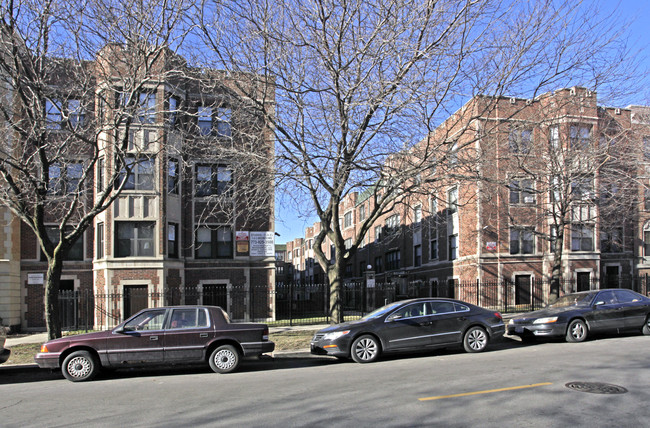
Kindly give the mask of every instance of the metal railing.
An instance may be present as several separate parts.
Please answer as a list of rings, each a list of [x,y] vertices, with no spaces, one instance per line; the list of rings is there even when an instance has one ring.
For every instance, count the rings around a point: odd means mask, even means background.
[[[83,330],[112,328],[129,316],[144,308],[171,305],[183,305],[200,304],[221,306],[233,321],[265,322],[274,325],[303,325],[329,323],[330,290],[328,284],[307,284],[290,283],[277,284],[272,291],[264,287],[226,286],[194,288],[174,288],[161,292],[150,292],[144,288],[111,293],[94,293],[90,290],[61,291],[59,301],[62,326],[67,330]],[[550,282],[541,280],[535,280],[522,283],[504,282],[454,281],[438,284],[427,284],[420,281],[404,283],[388,283],[367,287],[365,281],[346,283],[343,288],[341,306],[347,319],[360,317],[377,308],[394,301],[417,297],[449,297],[505,313],[525,312],[542,308],[547,303],[550,292]],[[617,288],[628,288],[645,295],[649,294],[648,277],[617,277],[616,282],[612,278],[585,283],[567,280],[560,282],[560,295],[584,289]]]

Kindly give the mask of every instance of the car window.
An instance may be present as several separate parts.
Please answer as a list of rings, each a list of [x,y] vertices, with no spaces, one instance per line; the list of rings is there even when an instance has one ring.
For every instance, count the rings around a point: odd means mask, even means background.
[[[196,328],[203,327],[207,327],[208,325],[205,310],[201,308],[183,308],[181,309],[173,309],[171,318],[170,327],[172,329]]]
[[[606,304],[604,305],[614,304],[618,303],[615,295],[613,291],[603,291],[598,294],[598,295],[595,300],[597,304]]]
[[[143,312],[127,322],[123,327],[127,330],[158,330],[162,329],[164,319],[166,311],[167,310],[161,309],[157,310],[152,310]]]
[[[455,310],[453,302],[429,302],[430,308],[430,313],[433,314],[441,314],[455,312]]]
[[[619,303],[627,303],[641,301],[641,296],[638,295],[628,290],[615,290],[614,292],[617,299]]]
[[[465,312],[470,311],[470,308],[468,306],[456,303],[454,303],[456,312]]]
[[[426,302],[420,302],[408,305],[407,305],[399,309],[390,315],[389,319],[404,318],[410,318],[422,316],[427,315]]]

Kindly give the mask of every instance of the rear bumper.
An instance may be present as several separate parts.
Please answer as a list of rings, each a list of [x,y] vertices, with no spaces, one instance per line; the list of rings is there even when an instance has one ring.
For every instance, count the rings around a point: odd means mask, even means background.
[[[41,368],[46,368],[55,369],[59,367],[59,359],[60,353],[37,353],[34,358],[35,362]]]
[[[274,342],[268,341],[262,342],[255,342],[241,343],[242,348],[243,350],[244,356],[255,356],[263,354],[272,352],[275,348]]]

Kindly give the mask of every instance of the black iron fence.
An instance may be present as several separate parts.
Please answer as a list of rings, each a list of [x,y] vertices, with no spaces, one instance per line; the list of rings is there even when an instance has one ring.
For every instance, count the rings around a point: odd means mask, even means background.
[[[329,323],[330,290],[327,284],[291,284],[277,284],[273,290],[263,287],[229,286],[224,285],[182,289],[175,288],[160,292],[150,292],[145,288],[125,289],[121,292],[99,294],[91,291],[62,291],[59,298],[60,314],[63,328],[69,330],[105,329],[113,327],[141,309],[168,305],[199,304],[221,306],[233,321],[267,322],[271,325],[297,325]],[[548,300],[550,285],[548,281],[535,280],[524,282],[465,282],[451,281],[440,284],[427,284],[420,281],[405,283],[386,283],[368,287],[365,282],[346,283],[340,300],[346,318],[350,319],[362,316],[387,303],[413,297],[446,297],[458,299],[503,313],[524,312],[542,308]],[[583,290],[618,287],[631,289],[647,296],[650,291],[648,277],[618,278],[616,282],[611,279],[591,282],[561,281],[560,294]]]

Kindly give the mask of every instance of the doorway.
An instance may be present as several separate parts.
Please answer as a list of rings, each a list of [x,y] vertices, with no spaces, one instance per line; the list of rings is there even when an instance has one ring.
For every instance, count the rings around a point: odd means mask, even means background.
[[[147,285],[124,285],[124,319],[126,319],[143,309],[148,308],[148,289]]]
[[[202,301],[204,305],[217,306],[221,307],[224,311],[228,312],[228,303],[227,284],[203,284],[203,299]]]
[[[605,270],[606,280],[606,288],[619,288],[619,266],[606,266]]]
[[[531,303],[531,275],[515,275],[515,305],[527,305]]]
[[[577,290],[578,292],[591,290],[590,289],[590,272],[577,272],[576,275]]]

